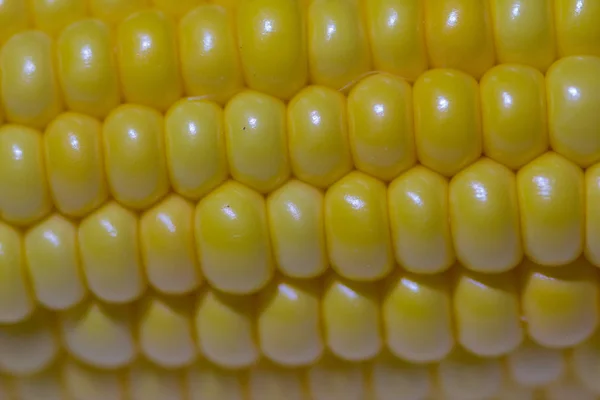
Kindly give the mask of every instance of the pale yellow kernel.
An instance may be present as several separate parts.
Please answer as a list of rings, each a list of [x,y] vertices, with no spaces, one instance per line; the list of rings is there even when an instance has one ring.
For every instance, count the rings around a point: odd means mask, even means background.
[[[585,400],[597,400],[598,398],[597,394],[590,390],[581,383],[569,368],[566,374],[546,386],[543,391],[545,400],[568,400],[572,399]]]
[[[591,338],[574,347],[571,357],[571,367],[576,378],[588,389],[598,395],[600,395],[600,383],[597,378],[597,375],[600,370],[600,335],[596,332]]]
[[[366,382],[367,374],[363,363],[349,363],[346,361],[341,361],[330,356],[327,356],[309,368],[307,375],[307,383],[311,400],[363,400],[368,392],[368,387]]]
[[[186,399],[184,383],[184,376],[181,370],[173,370],[163,369],[154,364],[143,360],[139,360],[129,367],[126,377],[126,384],[128,395],[127,399],[134,400],[182,400]]]
[[[63,400],[67,394],[62,383],[62,375],[59,366],[61,364],[56,364],[43,371],[34,374],[13,379],[12,386],[12,395],[21,400]]]
[[[585,255],[586,259],[596,266],[600,267],[600,164],[596,164],[586,169],[585,176]]]
[[[528,338],[526,338],[521,345],[506,357],[507,367],[512,380],[521,385],[527,387],[537,387],[544,386],[556,380],[563,374],[565,367],[564,353],[562,350],[545,347]]]
[[[434,382],[432,378],[429,366],[411,363],[403,361],[388,353],[384,352],[381,356],[371,362],[369,378],[370,380],[373,400],[421,400],[426,398],[433,393],[434,386]]]
[[[245,400],[245,386],[242,381],[242,374],[236,371],[221,369],[204,361],[202,361],[187,369],[185,381],[189,400]]]
[[[269,364],[265,362],[250,369],[248,376],[248,394],[249,400],[278,400],[282,399],[297,400],[311,400],[304,384],[303,370],[286,368]]]
[[[62,364],[62,374],[63,384],[68,395],[75,399],[96,400],[119,400],[123,399],[124,393],[123,381],[117,372],[99,369],[94,368],[79,362],[71,358],[67,358]]]

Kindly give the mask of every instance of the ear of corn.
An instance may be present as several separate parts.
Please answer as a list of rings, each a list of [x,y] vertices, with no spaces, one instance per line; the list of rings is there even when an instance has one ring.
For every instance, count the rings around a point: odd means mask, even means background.
[[[599,189],[600,161],[600,5],[592,1],[442,0],[181,0],[0,0],[0,400],[275,400],[594,399],[599,397],[600,233]]]

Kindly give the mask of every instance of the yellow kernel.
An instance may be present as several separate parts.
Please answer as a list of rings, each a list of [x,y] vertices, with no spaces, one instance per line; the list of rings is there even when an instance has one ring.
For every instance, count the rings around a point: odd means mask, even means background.
[[[4,45],[0,53],[1,86],[2,101],[4,108],[6,119],[11,122],[19,123],[41,129],[60,113],[63,107],[58,83],[55,73],[55,68],[53,60],[53,44],[51,39],[47,34],[37,31],[26,31],[12,36]]]
[[[30,375],[15,378],[12,382],[12,394],[20,400],[36,400],[40,399],[51,400],[63,400],[66,394],[62,384],[62,375],[57,363],[40,372]]]
[[[122,400],[124,390],[122,380],[117,372],[97,369],[76,361],[72,358],[67,358],[62,364],[61,370],[65,389],[68,395],[75,399],[98,400]]]
[[[572,0],[556,0],[554,3],[554,15],[556,26],[556,33],[558,52],[560,57],[575,55],[591,55],[600,56],[600,24],[598,24],[598,18],[600,18],[600,3],[592,1]]]
[[[409,84],[403,80],[390,75],[378,74],[364,79],[357,84],[350,93],[348,97],[349,134],[353,158],[357,169],[383,180],[389,181],[416,163],[416,157],[413,122],[413,107],[412,90]]]
[[[230,370],[221,369],[202,361],[194,365],[186,370],[185,386],[190,400],[245,400],[245,389],[239,372]]]
[[[27,232],[24,239],[25,251],[29,275],[35,296],[39,303],[51,310],[63,310],[78,304],[86,294],[86,290],[81,269],[77,245],[77,229],[75,224],[56,213]]]
[[[134,340],[133,333],[133,313],[130,305],[109,305],[93,300],[71,309],[60,314],[60,331],[65,350],[76,359],[90,366],[105,369],[117,369],[129,365],[137,356],[137,345]]]
[[[193,200],[198,200],[215,188],[228,177],[228,169],[225,146],[223,112],[218,106],[211,102],[182,100],[171,107],[165,117],[165,147],[170,179],[174,189],[178,193]]]
[[[87,7],[87,0],[29,0],[34,24],[35,28],[45,32],[52,36],[58,35],[62,29],[71,23],[82,19],[86,17],[88,12]]]
[[[272,276],[274,268],[269,236],[265,203],[264,198],[254,191],[235,181],[229,181],[201,200],[196,209],[195,218],[195,228],[196,248],[200,258],[200,262],[203,273],[209,283],[220,290],[236,294],[246,294],[256,292],[266,285]]]
[[[186,14],[186,13],[204,2],[204,0],[179,0],[175,1],[167,0],[152,0],[154,6],[163,11],[176,17],[180,17]]]
[[[376,179],[355,170],[329,188],[325,196],[325,221],[327,244],[331,263],[336,272],[348,279],[373,281],[386,276],[394,267],[389,224],[387,213],[387,195],[385,185]]]
[[[289,150],[292,169],[297,178],[317,187],[326,188],[352,170],[352,162],[348,137],[346,117],[346,100],[343,95],[332,89],[319,86],[309,86],[296,95],[290,102],[287,110]]]
[[[490,4],[493,26],[497,59],[498,63],[513,63],[531,66],[544,73],[556,57],[555,35],[552,3],[545,0],[531,0],[527,2],[522,2],[518,0],[492,0]]]
[[[27,2],[20,0],[2,0],[0,3],[0,45],[1,45],[16,33],[26,30],[29,26]]]
[[[14,227],[0,222],[0,322],[5,324],[10,323],[16,323],[25,319],[31,314],[35,306],[34,300],[26,278],[26,269],[21,234]]]
[[[141,10],[150,6],[150,0],[88,0],[90,9],[92,16],[100,19],[112,25],[115,25],[130,15],[137,11]]]
[[[434,384],[428,366],[406,362],[399,359],[386,352],[373,361],[370,367],[370,376],[373,400],[419,400],[427,398],[432,394]]]
[[[295,281],[285,278],[279,278],[260,294],[259,310],[257,318],[257,328],[260,346],[263,354],[271,360],[283,366],[306,366],[310,365],[319,359],[325,347],[321,338],[320,322],[319,283],[312,281]]]
[[[0,370],[14,376],[31,375],[42,371],[50,366],[56,358],[60,350],[60,346],[55,328],[54,316],[44,311],[38,311],[29,318],[16,324],[4,325],[0,326]]]
[[[598,398],[595,393],[584,386],[577,378],[570,367],[567,373],[555,381],[552,382],[543,389],[543,395],[545,400],[563,400],[567,399],[590,400],[595,400]]]
[[[231,14],[224,8],[214,5],[202,5],[190,12],[180,21],[178,34],[181,65],[185,90],[188,95],[215,101],[222,104],[242,89],[244,82],[236,41],[232,27],[233,23]]]
[[[193,231],[194,206],[176,195],[171,195],[154,207],[143,214],[140,220],[140,245],[146,273],[148,278],[149,284],[157,290],[166,294],[181,294],[189,292],[197,288],[201,281],[199,274],[199,268],[196,255]]]
[[[351,363],[339,360],[333,357],[325,357],[309,368],[307,375],[307,383],[309,390],[311,400],[363,400],[367,394],[368,388],[366,382],[367,377],[363,363]]]
[[[118,61],[120,79],[124,96],[127,102],[148,106],[164,111],[173,103],[181,97],[183,89],[179,69],[175,29],[170,19],[159,11],[151,10],[136,12],[119,24],[116,36],[117,40],[116,52]]]
[[[379,353],[383,344],[382,333],[380,327],[380,305],[376,286],[372,283],[355,282],[346,280],[340,277],[331,276],[328,280],[322,299],[322,321],[325,340],[330,351],[338,357],[347,361],[357,362],[369,360]]]
[[[572,368],[575,376],[584,386],[597,395],[600,395],[600,384],[598,381],[596,374],[600,367],[600,336],[596,332],[592,337],[573,348],[571,363]]]
[[[480,156],[482,149],[481,122],[479,92],[477,82],[470,76],[458,71],[443,69],[433,69],[420,76],[414,86],[415,130],[415,136],[418,158],[423,165],[450,178],[462,169],[476,160]]]
[[[290,98],[299,90],[305,86],[308,78],[308,67],[305,25],[305,14],[301,8],[301,2],[297,0],[254,0],[240,2],[237,8],[236,23],[239,50],[245,78],[249,88],[286,100]]]
[[[450,215],[453,241],[458,260],[469,269],[480,272],[491,273],[507,271],[519,264],[523,256],[521,241],[517,188],[515,175],[507,168],[487,158],[482,158],[456,175],[450,183],[449,195]]]
[[[169,298],[162,296],[151,294],[144,297],[139,307],[139,321],[137,326],[138,330],[137,336],[141,353],[150,361],[158,367],[170,369],[183,367],[191,364],[198,357],[192,329],[193,325],[193,302],[191,297],[179,297]]]
[[[451,236],[448,197],[448,181],[442,176],[422,166],[417,166],[393,180],[388,189],[388,196],[389,218],[395,253],[396,260],[406,270],[417,273],[439,273],[451,267],[455,261],[455,255]]]
[[[584,175],[580,168],[556,153],[548,152],[523,167],[517,174],[517,186],[521,220],[521,227],[525,254],[536,263],[544,265],[563,265],[577,259],[583,250],[583,242],[585,214]]]
[[[324,194],[316,188],[297,180],[290,180],[283,186],[270,194],[267,200],[268,219],[274,256],[279,270],[288,276],[296,278],[311,278],[322,274],[328,267],[328,262],[325,245],[324,208]]]
[[[57,117],[47,128],[43,138],[44,142],[45,160],[48,180],[54,203],[60,212],[71,216],[80,217],[86,215],[104,203],[108,195],[108,190],[105,176],[102,150],[101,125],[99,121],[85,115],[67,112]]]
[[[508,354],[518,347],[524,337],[520,319],[520,307],[515,276],[511,273],[495,274],[486,274],[460,269],[458,275],[453,294],[454,316],[457,332],[457,340],[466,349],[482,357],[493,357]]]
[[[507,355],[506,359],[508,370],[512,379],[518,384],[527,387],[538,387],[546,385],[556,380],[562,375],[565,368],[565,362],[563,352],[558,349],[545,347],[528,338],[527,337],[519,347]]]
[[[146,360],[138,360],[127,369],[125,380],[128,394],[126,398],[132,400],[183,400],[187,398],[184,392],[183,378],[183,374],[181,370],[163,369],[156,365]]]
[[[529,335],[540,344],[547,347],[556,347],[561,348],[574,346],[589,338],[595,330],[598,324],[598,299],[599,301],[598,281],[595,269],[584,259],[580,259],[572,263],[554,268],[545,268],[529,262],[524,265],[521,300],[523,314],[527,321]]]
[[[600,114],[598,110],[600,106],[600,83],[598,79],[600,72],[600,59],[596,57],[568,57],[558,61],[551,67],[546,76],[548,99],[548,115],[550,139],[550,144],[554,150],[582,167],[587,167],[596,162],[600,161],[600,138],[598,134],[598,126],[600,126]]]
[[[454,345],[454,337],[452,329],[452,304],[450,286],[447,281],[447,276],[439,274],[429,276],[421,275],[406,274],[392,278],[386,292],[381,309],[387,345],[393,354],[414,363],[434,362],[444,359],[450,352]]]
[[[109,26],[100,21],[91,19],[76,22],[71,24],[62,32],[57,41],[58,75],[67,108],[99,118],[104,118],[111,110],[119,105],[120,101],[119,83],[116,68],[116,62],[113,52]]]
[[[235,96],[225,108],[225,127],[227,152],[231,173],[234,179],[262,193],[268,193],[284,183],[290,175],[290,167],[288,158],[285,115],[286,111],[285,106],[282,101],[262,93],[253,91],[245,91]]]
[[[437,375],[440,391],[444,394],[446,399],[455,400],[468,400],[491,399],[500,392],[504,383],[503,367],[501,361],[496,358],[483,358],[473,355],[462,349],[457,348],[447,358],[440,362],[437,368]]]
[[[200,297],[200,301],[195,313],[194,320],[197,343],[202,354],[210,361],[222,367],[230,369],[252,366],[259,358],[259,351],[255,335],[255,328],[253,323],[254,311],[253,299],[239,296],[232,296],[210,289]]]
[[[302,370],[283,368],[264,362],[250,369],[248,373],[248,396],[249,400],[279,400],[284,398],[291,400],[308,400],[309,398],[304,384]]]
[[[424,9],[421,0],[372,0],[365,3],[364,15],[367,22],[367,31],[371,47],[374,69],[380,71],[388,72],[401,77],[410,81],[416,80],[428,67],[427,53],[425,43],[425,33],[423,24],[424,16]]]
[[[95,212],[87,217],[80,223],[78,235],[79,249],[84,272],[90,291],[103,301],[120,303],[132,301],[140,296],[144,290],[146,284],[142,275],[142,266],[139,253],[138,234],[138,223],[136,215],[116,203],[111,201]]]
[[[316,84],[328,86],[334,89],[341,89],[359,79],[371,69],[371,58],[367,34],[362,20],[360,7],[356,0],[313,0],[309,6],[307,16],[308,52],[310,80]]]
[[[547,150],[549,145],[547,126],[546,95],[544,76],[536,69],[526,66],[505,64],[497,66],[489,70],[483,77],[480,83],[481,102],[483,133],[483,150],[486,155],[512,169],[520,168]]]
[[[588,261],[595,265],[600,267],[600,207],[597,205],[600,205],[600,163],[588,168],[585,173],[585,245],[585,256]]]
[[[478,79],[495,64],[495,53],[491,18],[487,1],[475,0],[425,0],[425,27],[427,48],[431,67],[436,68],[449,68],[461,70]]]
[[[132,105],[124,105],[112,111],[105,121],[103,128],[104,153],[108,182],[112,193],[116,200],[128,207],[136,209],[143,209],[153,204],[168,192],[169,184],[166,159],[164,149],[163,116],[159,112],[144,106]]]
[[[0,129],[0,210],[5,221],[18,225],[24,225],[32,223],[46,215],[50,210],[52,206],[43,160],[43,146],[41,133],[33,129],[16,125],[3,125]]]

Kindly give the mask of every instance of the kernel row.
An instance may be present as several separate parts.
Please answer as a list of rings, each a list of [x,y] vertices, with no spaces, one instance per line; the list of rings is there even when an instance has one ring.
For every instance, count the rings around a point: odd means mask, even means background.
[[[537,360],[525,361],[516,370],[513,366],[506,369],[503,360],[478,358],[456,353],[452,358],[434,366],[409,365],[384,356],[368,364],[341,364],[332,359],[325,359],[307,369],[285,369],[262,363],[245,372],[223,371],[203,361],[181,370],[166,370],[155,367],[143,361],[138,361],[122,371],[101,371],[85,366],[70,358],[64,358],[56,362],[53,367],[30,376],[17,377],[3,376],[1,393],[3,400],[120,400],[124,399],[137,400],[280,400],[284,398],[294,400],[506,400],[597,400],[599,395],[597,382],[588,380],[591,374],[581,367],[593,369],[597,367],[597,353],[593,357],[595,361],[584,366],[570,360],[570,353],[551,352]],[[523,385],[515,379],[523,379],[536,382]],[[545,365],[541,361],[552,362]]]
[[[414,82],[430,68],[449,68],[462,71],[479,79],[498,62],[520,64],[544,72],[560,57],[575,55],[600,56],[600,6],[594,3],[571,0],[556,1],[556,25],[553,20],[552,1],[532,0],[526,6],[515,0],[434,0],[370,0],[361,5],[357,0],[314,0],[307,9],[301,0],[265,0],[243,1],[234,7],[227,8],[213,4],[200,5],[175,22],[160,10],[148,9],[134,12],[119,23],[114,33],[109,24],[97,19],[87,19],[85,0],[33,0],[35,26],[44,30],[15,32],[20,24],[27,24],[25,1],[5,0],[0,7],[0,21],[10,21],[0,32],[0,39],[10,36],[3,45],[0,58],[2,102],[8,121],[42,128],[64,108],[102,118],[122,102],[145,105],[164,111],[182,96],[209,98],[222,104],[245,87],[286,100],[290,99],[309,83],[322,85],[338,90],[374,71],[388,72]],[[143,6],[144,1],[93,0],[100,10],[109,12],[113,8],[128,13]],[[155,0],[162,7],[173,4],[184,11],[201,0],[175,1]]]
[[[63,301],[64,307],[53,311],[34,305],[22,282],[25,271],[5,271],[13,274],[2,282],[0,341],[0,370],[17,374],[33,373],[49,363],[64,349],[79,360],[99,368],[117,369],[131,364],[140,354],[163,368],[179,367],[193,363],[199,355],[224,368],[249,368],[263,357],[280,365],[292,367],[309,366],[329,352],[347,362],[361,362],[374,359],[384,350],[403,360],[414,363],[429,363],[444,360],[457,346],[481,357],[507,356],[518,350],[527,336],[538,346],[562,349],[582,345],[598,330],[600,295],[597,269],[582,261],[564,267],[544,268],[528,262],[517,272],[492,275],[479,274],[460,268],[451,273],[431,276],[400,273],[381,283],[353,282],[334,274],[315,280],[299,280],[278,276],[256,296],[237,296],[224,293],[206,286],[194,294],[172,297],[148,290],[135,302],[124,304],[108,304],[91,295],[66,305],[64,293],[71,294],[75,280],[64,273],[55,277],[53,282],[33,282],[34,289],[52,286],[54,298],[43,292],[51,302]],[[117,289],[138,289],[129,277],[105,264]],[[91,272],[86,270],[88,290],[97,295]],[[79,281],[80,290],[86,291],[85,284]]]

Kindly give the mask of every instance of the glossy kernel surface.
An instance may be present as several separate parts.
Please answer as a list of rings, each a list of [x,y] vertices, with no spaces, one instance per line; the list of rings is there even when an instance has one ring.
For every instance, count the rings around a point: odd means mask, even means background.
[[[25,30],[29,25],[27,4],[21,0],[3,0],[0,4],[0,44],[2,44],[16,33]]]
[[[556,23],[557,44],[559,56],[562,57],[573,55],[589,55],[600,56],[600,26],[597,22],[600,15],[600,4],[592,1],[570,0],[559,0],[554,2],[554,12]]]
[[[45,32],[53,36],[57,35],[63,28],[70,24],[87,16],[87,5],[85,0],[31,0],[29,4],[31,15],[35,28]]]

